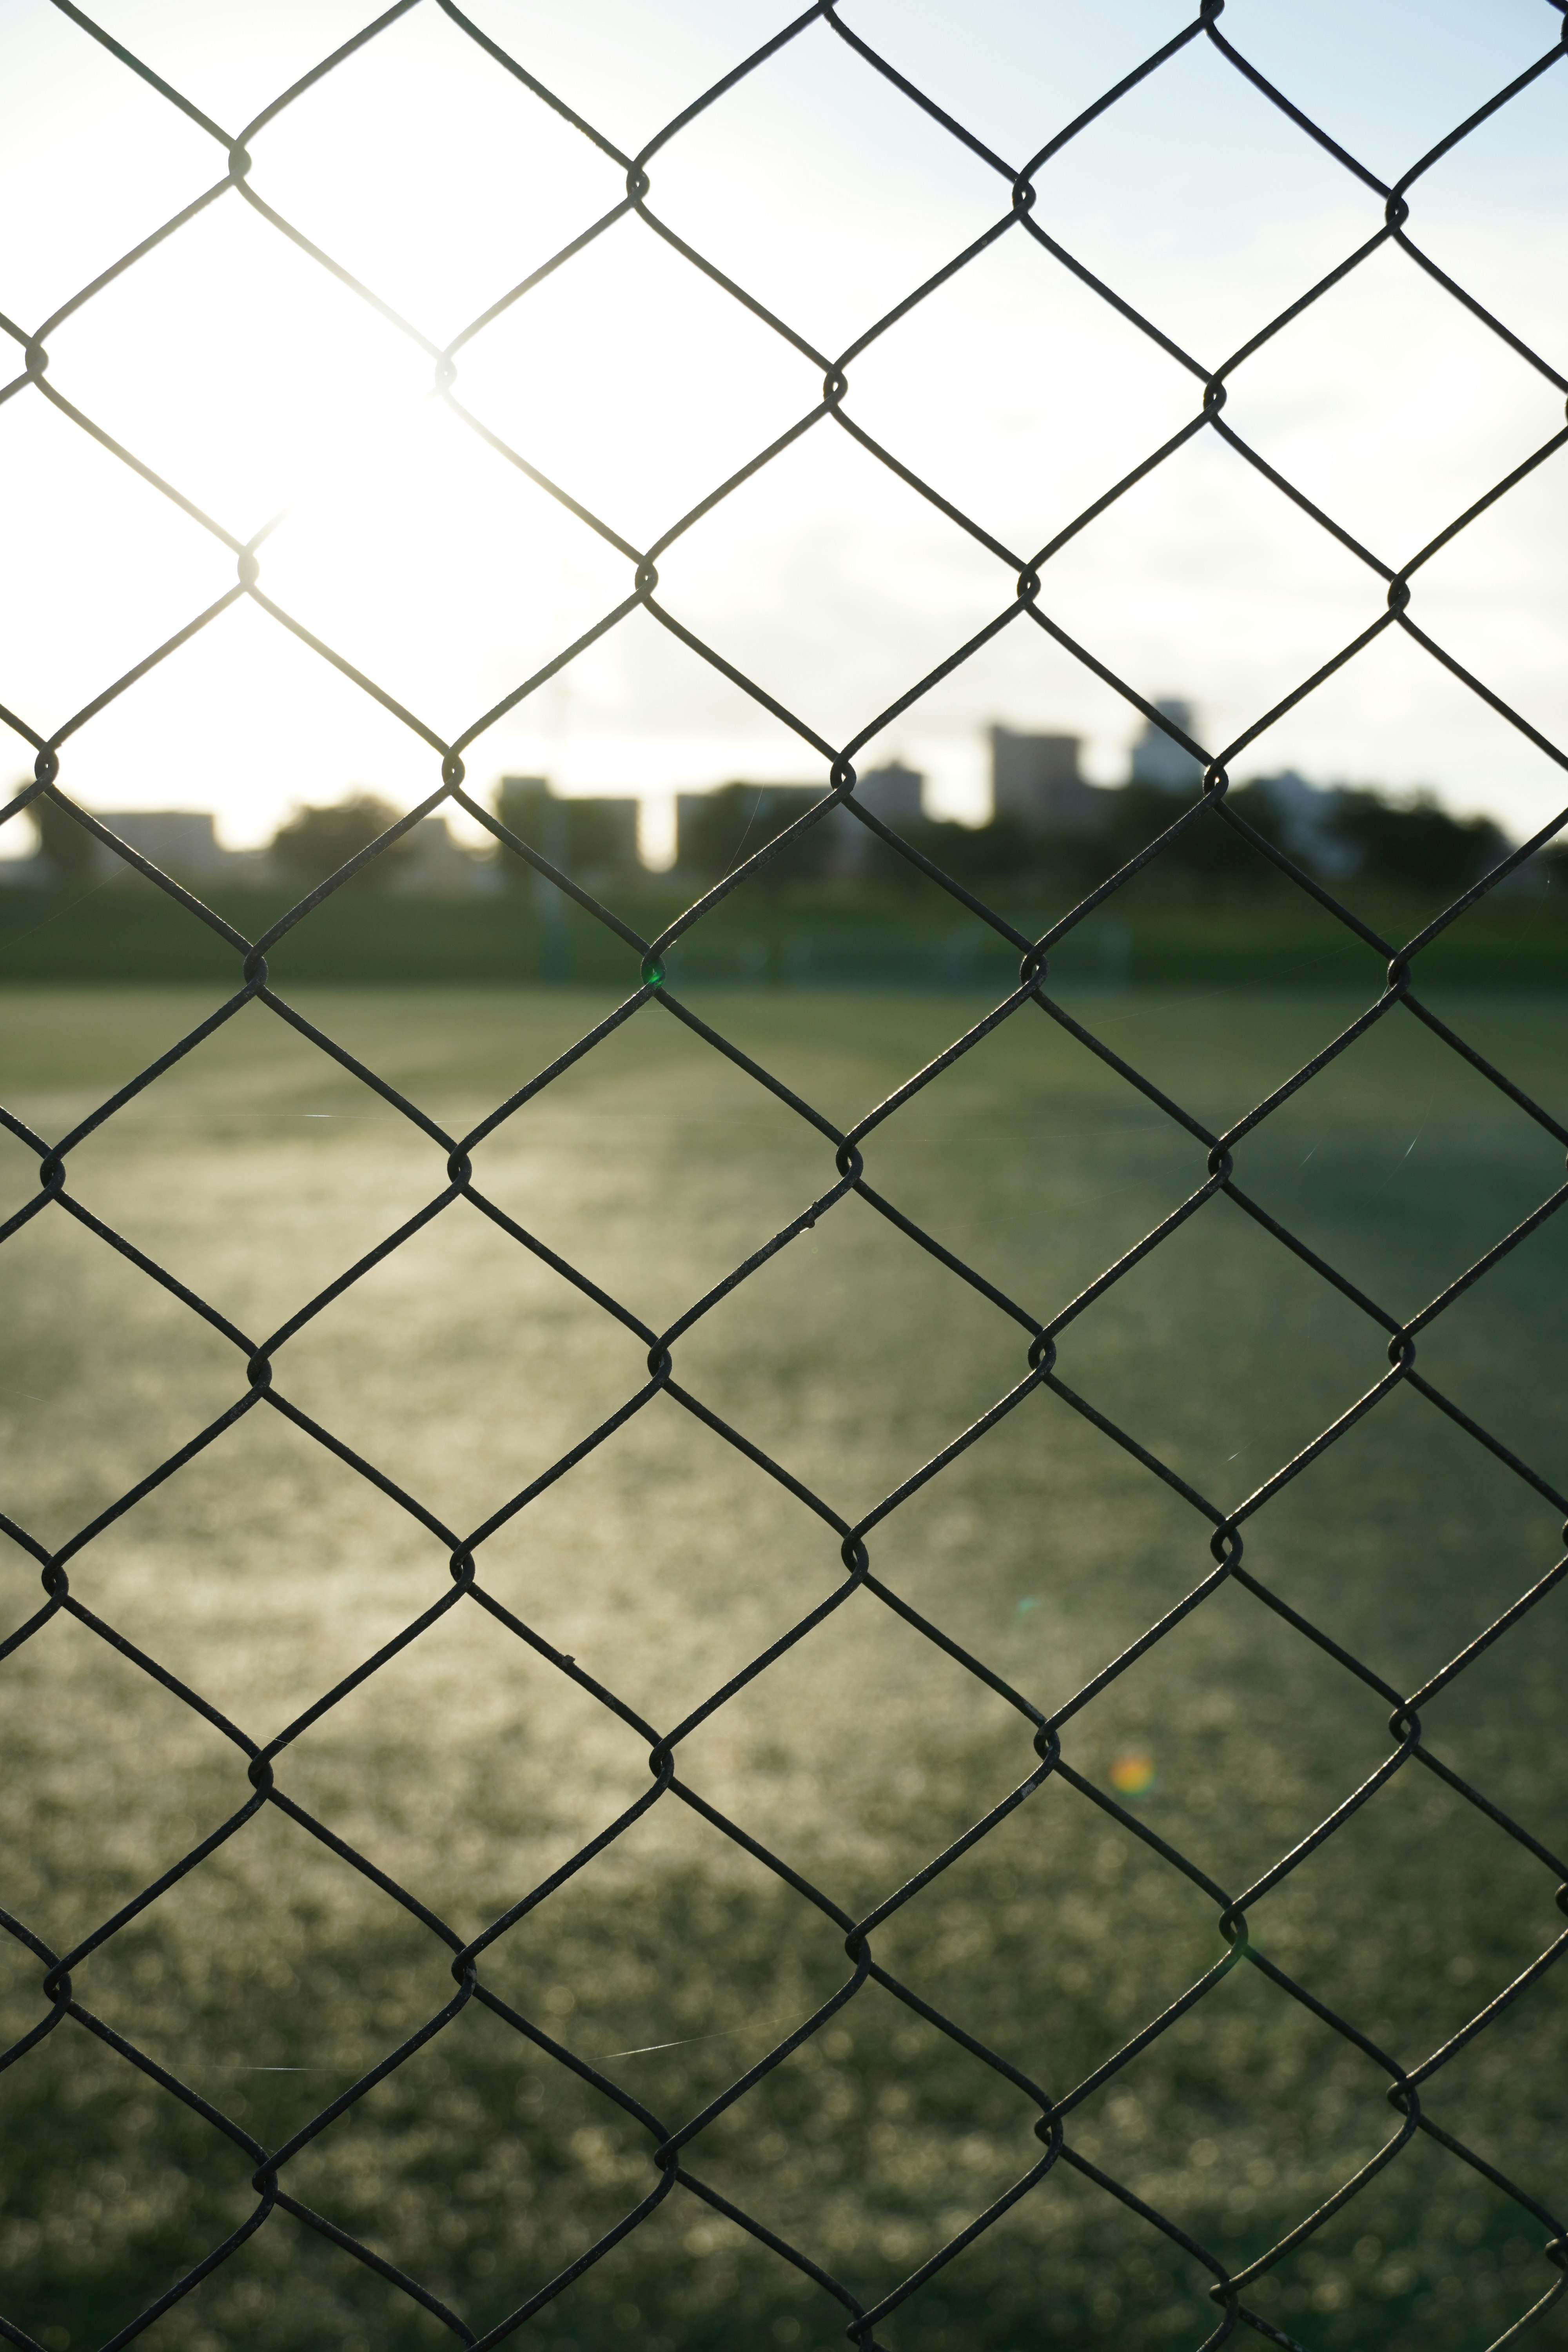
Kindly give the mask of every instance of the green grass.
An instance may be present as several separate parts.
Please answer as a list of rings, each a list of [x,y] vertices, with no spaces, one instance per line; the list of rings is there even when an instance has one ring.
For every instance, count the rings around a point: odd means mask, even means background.
[[[82,1601],[263,1738],[450,1588],[444,1546],[264,1403],[72,1560]],[[439,1942],[272,1808],[75,1972],[81,2000],[272,2145],[440,2008],[453,1988]],[[353,1077],[253,1004],[70,1155],[71,1192],[258,1339],[443,1187],[444,1154]],[[452,1924],[473,1935],[647,1788],[647,1747],[479,1610],[464,1602],[284,1752],[279,1785]],[[277,1386],[460,1530],[476,1525],[638,1388],[643,1348],[550,1269],[458,1202],[277,1351]],[[839,1582],[837,1537],[695,1419],[659,1397],[481,1549],[486,1587],[659,1726],[672,1725]],[[846,1978],[840,1934],[693,1811],[668,1798],[490,1951],[485,1980],[673,2126],[696,2112]],[[483,2330],[647,2193],[648,2135],[476,2007],[288,2166],[291,2192],[404,2264]],[[834,1181],[832,1146],[653,1005],[496,1132],[475,1158],[488,1196],[658,1328]],[[858,1595],[680,1746],[682,1779],[858,1914],[881,1900],[1032,1769],[1028,1724],[868,1593]],[[678,1379],[849,1518],[858,1517],[1023,1377],[1027,1335],[852,1198],[776,1257],[677,1343]],[[878,1577],[1045,1709],[1058,1706],[1209,1570],[1202,1517],[1056,1398],[1035,1393],[869,1537]],[[1071,1787],[1052,1780],[876,1935],[887,1968],[1057,2095],[1080,2081],[1220,1955],[1214,1904]],[[875,2299],[1036,2161],[1030,2101],[873,1985],[688,2151],[694,2171]],[[1204,1149],[1036,1011],[1007,1024],[868,1140],[868,1180],[996,1286],[1048,1317],[1203,1181]],[[1379,1329],[1220,1198],[1061,1335],[1060,1375],[1224,1509],[1251,1492],[1386,1370]],[[1373,1032],[1237,1149],[1238,1180],[1393,1314],[1412,1314],[1561,1181],[1561,1150],[1405,1013]],[[1395,2126],[1379,2068],[1246,1965],[1074,2114],[1072,2144],[1240,2269],[1371,2156]],[[1067,1725],[1063,1754],[1102,1789],[1119,1755],[1147,1753],[1157,1777],[1133,1812],[1234,1891],[1281,1856],[1388,1755],[1387,1706],[1237,1586],[1226,1586]],[[1561,1557],[1558,1515],[1410,1390],[1398,1391],[1248,1524],[1247,1568],[1398,1688],[1414,1689]],[[248,2210],[247,2164],[218,2136],[70,2021],[0,2080],[5,2158],[3,2313],[53,2352],[100,2343]],[[1415,1764],[1250,1914],[1258,1948],[1408,2066],[1460,2027],[1560,1931],[1551,1873]],[[5,1905],[63,1950],[246,1800],[243,1760],[206,1723],[77,1623],[58,1618],[5,1665]],[[59,1543],[245,1391],[235,1348],[52,1207],[0,1250],[2,1508]],[[1542,2226],[1426,2138],[1248,2296],[1310,2352],[1479,2352],[1552,2284]],[[897,2352],[1197,2345],[1215,2318],[1195,2263],[1063,2165],[879,2332]],[[556,2352],[701,2352],[843,2341],[838,2306],[683,2190],[520,2337]],[[613,1001],[587,990],[312,990],[295,1001],[456,1133],[545,1064]],[[1365,997],[1198,988],[1086,992],[1071,1002],[1110,1044],[1214,1128],[1235,1118],[1334,1034]],[[449,2339],[351,2259],[280,2217],[153,2330],[174,2352],[397,2352]],[[1548,1223],[1422,1336],[1427,1377],[1561,1486],[1568,1224]],[[695,982],[690,1000],[731,1038],[843,1125],[880,1099],[984,1009],[979,994],[731,991]],[[1423,1710],[1431,1748],[1558,1851],[1568,1834],[1560,1592]],[[9,990],[0,1000],[2,1098],[42,1134],[59,1134],[220,999],[201,987]],[[1563,1986],[1549,1974],[1428,2086],[1428,2113],[1550,2207],[1564,2200]],[[1563,1117],[1564,1000],[1436,992],[1444,1015]],[[37,1964],[15,1947],[3,1982],[8,2026],[37,2016]],[[7,1626],[37,1605],[37,1569],[14,1548],[0,1556]],[[1,1140],[0,1207],[37,1190],[32,1154]]]
[[[713,908],[671,953],[671,976],[679,984],[835,985],[875,983],[1004,990],[1016,978],[1018,950],[932,884],[895,877],[898,887],[790,881],[754,884]],[[531,887],[467,900],[426,901],[348,889],[329,899],[277,946],[270,964],[285,984],[524,983],[542,977],[598,985],[634,986],[637,957],[595,918],[556,901],[552,921]],[[1052,969],[1068,982],[1251,984],[1278,988],[1374,988],[1385,962],[1299,888],[1198,885],[1153,869],[1134,880],[1061,941]],[[0,987],[55,983],[238,982],[240,955],[153,886],[136,879],[80,892],[57,887],[0,887]],[[1568,984],[1568,931],[1556,892],[1512,892],[1486,900],[1423,951],[1421,974],[1452,986],[1563,987]],[[675,919],[700,888],[650,877],[609,887],[609,901],[624,920],[650,939]],[[1077,895],[986,881],[981,890],[1025,937],[1038,937]],[[1412,893],[1352,892],[1357,910],[1395,941],[1413,937],[1442,907]],[[220,895],[216,910],[247,938],[258,937],[286,908],[279,892]]]

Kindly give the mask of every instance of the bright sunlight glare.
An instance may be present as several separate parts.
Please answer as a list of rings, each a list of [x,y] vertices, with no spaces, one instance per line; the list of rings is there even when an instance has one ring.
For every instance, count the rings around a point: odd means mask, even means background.
[[[1015,572],[826,417],[682,531],[695,509],[818,405],[823,369],[631,212],[521,293],[523,281],[625,203],[624,170],[424,0],[252,135],[250,190],[303,244],[230,187],[57,323],[99,273],[223,180],[226,151],[45,0],[3,0],[8,96],[0,166],[0,308],[22,339],[48,321],[49,386],[144,473],[27,387],[0,406],[0,701],[43,732],[58,727],[234,586],[234,541],[256,541],[260,594],[444,740],[499,710],[468,755],[478,788],[513,770],[653,800],[731,777],[819,778],[822,756],[731,680],[636,609],[531,691],[528,682],[619,611],[651,549],[666,609],[820,737],[846,742],[1012,600]],[[678,133],[648,166],[658,218],[819,354],[834,359],[1010,210],[1009,185],[817,23]],[[1198,380],[1037,245],[1010,229],[847,364],[847,416],[1010,551],[1032,554],[1194,415]],[[1383,205],[1197,41],[1039,173],[1040,223],[1204,368],[1215,366],[1380,226]],[[1396,565],[1562,427],[1562,393],[1390,247],[1234,373],[1226,421],[1365,546]],[[1377,615],[1376,580],[1211,435],[1204,435],[1051,559],[1042,602],[1073,637],[1149,694],[1184,694],[1215,745],[1237,734]],[[264,838],[290,803],[367,784],[407,804],[437,781],[429,744],[263,607],[243,598],[69,739],[61,781],[91,805],[213,806],[233,845]],[[1226,34],[1377,172],[1392,177],[1542,52],[1560,21],[1541,0],[1229,0]],[[1188,20],[1169,0],[1084,9],[1059,0],[846,0],[843,19],[1015,164]],[[1420,788],[1524,831],[1554,811],[1559,772],[1481,704],[1388,637],[1251,747],[1251,768]],[[607,139],[633,152],[787,20],[760,0],[489,0],[475,21]],[[1416,184],[1411,235],[1553,366],[1568,368],[1558,255],[1568,202],[1560,72]],[[1560,646],[1568,581],[1568,459],[1557,456],[1421,573],[1423,625],[1549,736],[1568,727]],[[993,720],[1081,733],[1089,773],[1119,779],[1138,720],[1114,693],[1033,630],[1011,629],[874,738],[858,758],[912,760],[952,814],[984,813],[984,730]],[[362,25],[339,0],[107,0],[99,21],[233,134]],[[1347,44],[1401,70],[1335,72]]]

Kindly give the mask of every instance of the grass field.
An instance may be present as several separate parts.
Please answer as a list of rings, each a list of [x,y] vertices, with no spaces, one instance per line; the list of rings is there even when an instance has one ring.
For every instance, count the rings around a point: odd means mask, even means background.
[[[1002,994],[1016,979],[1019,950],[932,884],[764,881],[713,906],[669,954],[674,985],[915,986]],[[345,888],[279,941],[268,961],[281,985],[524,985],[542,978],[616,990],[637,985],[638,959],[600,919],[526,887],[468,898],[423,899]],[[1387,962],[1300,888],[1198,885],[1154,866],[1135,877],[1059,940],[1051,969],[1062,984],[1373,991]],[[240,954],[151,884],[133,877],[110,886],[0,887],[0,988],[52,983],[238,985]],[[1562,887],[1499,890],[1438,935],[1419,958],[1422,985],[1560,991],[1568,986],[1568,927]],[[601,884],[616,914],[650,940],[677,919],[706,883],[647,876]],[[1447,894],[1349,888],[1349,902],[1392,943],[1411,940],[1444,908]],[[1079,887],[1021,887],[1000,877],[983,887],[999,914],[1026,938],[1039,938],[1078,898]],[[288,908],[289,890],[218,894],[215,909],[247,939],[259,938]]]
[[[82,1549],[69,1573],[85,1604],[263,1739],[447,1591],[447,1547],[265,1403]],[[451,1996],[441,1943],[272,1807],[75,1971],[79,1999],[273,2146]],[[250,1006],[70,1156],[73,1194],[258,1339],[444,1186],[443,1151],[261,1007]],[[467,1601],[289,1747],[278,1785],[468,1937],[647,1789],[647,1743]],[[459,1201],[277,1350],[276,1386],[461,1532],[476,1526],[640,1387],[646,1349],[572,1286]],[[671,1725],[836,1587],[837,1537],[713,1433],[661,1395],[480,1549],[485,1586],[660,1727]],[[674,2126],[774,2045],[847,1975],[839,1930],[671,1798],[491,1948],[486,1981]],[[476,2006],[288,2165],[291,2192],[406,2267],[482,2332],[647,2193],[649,2135]],[[833,1182],[832,1146],[652,1004],[482,1145],[475,1179],[492,1200],[657,1329]],[[869,1594],[860,1593],[680,1746],[681,1778],[858,1916],[1033,1769],[1028,1724]],[[849,1519],[858,1517],[1024,1376],[1027,1334],[850,1198],[679,1340],[676,1377]],[[1202,1517],[1054,1396],[1036,1392],[870,1535],[876,1574],[1041,1707],[1055,1708],[1208,1571]],[[1220,1956],[1214,1903],[1070,1786],[1052,1780],[875,1937],[887,1968],[1059,2096]],[[687,2151],[700,2176],[875,2300],[1038,2158],[1032,2103],[873,1984]],[[868,1181],[1032,1313],[1052,1315],[1204,1179],[1204,1149],[1032,1008],[912,1100],[867,1143]],[[1219,1198],[1062,1334],[1060,1376],[1224,1509],[1250,1493],[1387,1369],[1377,1327]],[[1389,1754],[1386,1703],[1230,1584],[1067,1725],[1063,1755],[1098,1785],[1142,1755],[1153,1785],[1120,1801],[1232,1892],[1261,1874]],[[1396,2127],[1380,2068],[1245,1964],[1073,2115],[1071,2143],[1239,2270],[1363,2163]],[[1405,1014],[1372,1032],[1238,1149],[1238,1180],[1394,1315],[1411,1315],[1562,1181],[1561,1150]],[[1412,1391],[1401,1388],[1249,1523],[1247,1567],[1402,1691],[1415,1687],[1560,1559],[1559,1515]],[[241,2154],[70,2021],[0,2079],[6,2178],[0,2312],[52,2352],[100,2344],[251,2207]],[[1250,1914],[1258,1946],[1407,2066],[1455,2032],[1562,1930],[1551,1873],[1415,1763]],[[206,1723],[74,1621],[58,1617],[3,1667],[6,1906],[64,1950],[246,1801],[244,1759]],[[63,1541],[246,1391],[237,1349],[53,1207],[0,1249],[2,1507],[47,1544]],[[1481,2352],[1553,2284],[1540,2222],[1423,2137],[1247,2298],[1310,2352]],[[896,2352],[1197,2346],[1216,2319],[1197,2263],[1063,2164],[879,2331]],[[846,2315],[829,2297],[682,2190],[520,2336],[555,2352],[699,2352],[841,2343]],[[590,991],[300,989],[300,1007],[458,1133],[608,1008]],[[1560,1486],[1567,1480],[1568,1219],[1546,1224],[1421,1338],[1426,1376]],[[280,2215],[145,2339],[181,2352],[395,2352],[451,2339],[355,2261]],[[1085,989],[1079,1016],[1215,1129],[1238,1116],[1336,1032],[1364,997]],[[979,995],[693,990],[700,1012],[840,1125],[858,1118],[984,1010]],[[1568,1840],[1565,1586],[1423,1710],[1427,1744],[1551,1846]],[[0,1096],[40,1133],[57,1136],[217,1001],[196,985],[0,995]],[[1426,2111],[1550,2208],[1565,2201],[1564,1971],[1549,1974],[1432,2082]],[[1568,1109],[1568,1001],[1492,990],[1433,1002],[1561,1118]],[[11,1947],[3,2004],[15,2032],[38,2016],[37,1963]],[[37,1566],[3,1549],[6,1628],[37,1605]],[[4,1213],[37,1190],[33,1155],[0,1137]],[[1568,2344],[1563,2303],[1530,2340]]]

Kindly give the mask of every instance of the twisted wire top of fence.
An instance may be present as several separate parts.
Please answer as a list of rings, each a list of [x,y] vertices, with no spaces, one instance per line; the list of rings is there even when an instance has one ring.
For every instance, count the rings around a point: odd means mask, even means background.
[[[1563,65],[1563,0],[1551,0],[1552,38],[1534,62],[1387,184],[1274,86],[1226,37],[1222,0],[1202,0],[1196,16],[1026,158],[1004,158],[857,31],[852,6],[818,0],[628,153],[450,0],[399,0],[235,132],[222,127],[69,0],[52,3],[91,40],[214,142],[221,174],[193,201],[33,330],[0,319],[21,357],[0,398],[43,399],[230,550],[235,583],[50,733],[0,709],[10,731],[33,747],[35,779],[0,814],[11,820],[44,794],[124,863],[206,927],[235,958],[227,1000],[86,1116],[53,1139],[0,1110],[6,1130],[37,1158],[38,1194],[0,1228],[6,1240],[39,1214],[67,1215],[219,1333],[237,1352],[237,1401],[66,1542],[53,1550],[9,1517],[4,1529],[42,1572],[42,1607],[0,1645],[0,1659],[46,1637],[65,1613],[216,1727],[246,1760],[252,1793],[230,1817],[69,1950],[55,1950],[26,1921],[5,1915],[7,1931],[41,1964],[37,2022],[2,2062],[17,2063],[69,2020],[180,2103],[254,2164],[255,2207],[243,2224],[111,2338],[127,2343],[197,2287],[279,2208],[358,2258],[469,2345],[498,2345],[555,2299],[677,2191],[710,2207],[843,2306],[848,2336],[868,2348],[894,2312],[1020,2200],[1046,2194],[1059,2166],[1091,2183],[1181,2250],[1208,2281],[1216,2309],[1209,2347],[1246,2329],[1291,2340],[1247,2303],[1249,2287],[1322,2227],[1421,2134],[1457,2165],[1474,2168],[1538,2226],[1544,2265],[1539,2295],[1498,2344],[1518,2336],[1568,2292],[1568,2234],[1555,2217],[1441,2119],[1443,2073],[1561,1956],[1563,1932],[1506,1989],[1418,2063],[1405,2064],[1289,1974],[1251,1938],[1248,1918],[1396,1774],[1418,1767],[1475,1809],[1560,1884],[1568,1866],[1427,1744],[1421,1710],[1497,1641],[1507,1639],[1568,1570],[1545,1559],[1531,1587],[1417,1689],[1398,1690],[1253,1573],[1246,1531],[1280,1492],[1399,1390],[1447,1418],[1457,1444],[1484,1449],[1527,1486],[1568,1514],[1568,1499],[1426,1375],[1422,1339],[1473,1286],[1568,1202],[1561,1185],[1415,1314],[1400,1318],[1282,1223],[1246,1189],[1242,1146],[1358,1039],[1387,1021],[1415,1020],[1561,1146],[1568,1129],[1450,1025],[1417,990],[1422,953],[1549,840],[1561,814],[1407,938],[1388,937],[1240,814],[1228,795],[1231,769],[1250,743],[1386,633],[1397,632],[1561,769],[1568,754],[1446,649],[1418,618],[1421,571],[1568,443],[1567,426],[1408,555],[1374,551],[1267,461],[1226,419],[1235,373],[1299,317],[1387,247],[1476,320],[1513,358],[1562,394],[1568,378],[1424,251],[1417,234],[1423,176],[1460,142]],[[113,438],[50,374],[49,339],[66,321],[219,203],[244,205],[385,318],[426,355],[437,395],[502,467],[514,467],[601,539],[626,565],[625,593],[595,622],[448,740],[399,698],[397,680],[367,676],[268,593],[266,541],[275,523],[243,541]],[[448,1951],[451,1998],[283,2144],[264,2147],[242,2125],[92,2011],[72,1974],[269,1804],[393,1898]],[[450,1576],[426,1610],[263,1744],[71,1591],[76,1555],[187,1462],[256,1410],[281,1414],[386,1496],[447,1554]],[[415,1213],[276,1329],[247,1332],[109,1225],[68,1189],[70,1156],[167,1070],[256,1003],[380,1096],[430,1144],[443,1181]],[[64,775],[73,740],[242,598],[378,703],[429,749],[433,780],[425,798],[252,940],[71,797]],[[636,1803],[479,1934],[468,1939],[315,1817],[281,1780],[291,1743],[449,1611],[482,1610],[647,1745],[650,1785]],[[625,194],[442,346],[284,218],[266,196],[266,132],[307,90],[355,61],[416,5],[435,6],[503,74],[625,174]],[[476,1212],[632,1334],[647,1350],[647,1378],[593,1432],[474,1528],[452,1527],[287,1393],[287,1345],[327,1306],[423,1227],[451,1210]],[[486,1542],[638,1412],[662,1395],[792,1495],[831,1533],[843,1577],[829,1595],[679,1722],[662,1727],[561,1652],[487,1590]],[[604,926],[626,950],[622,1001],[569,1048],[464,1133],[451,1133],[279,993],[268,957],[289,933],[425,817],[448,805]],[[601,1854],[654,1804],[689,1807],[842,1931],[849,1971],[830,2000],[695,2115],[657,2115],[486,1982],[487,1955],[529,1913]],[[426,2286],[293,2195],[289,2168],[301,2150],[475,2001],[647,2133],[649,2183],[623,2219],[482,2337]],[[647,545],[636,544],[507,443],[458,397],[463,349],[629,218],[821,372],[820,398]],[[466,785],[465,757],[507,715],[638,611],[784,726],[823,763],[820,798],[647,939],[510,829]],[[699,119],[815,27],[842,43],[911,110],[994,175],[996,216],[963,248],[841,351],[824,351],[678,234],[658,208],[659,162]],[[763,1244],[669,1324],[657,1330],[510,1216],[483,1189],[484,1146],[524,1106],[626,1024],[669,1017],[804,1121],[825,1155],[821,1189]],[[890,1610],[1015,1710],[1027,1763],[1011,1793],[864,1916],[852,1916],[681,1775],[683,1743],[788,1650],[833,1641],[832,1620],[855,1595]],[[994,614],[845,742],[829,742],[695,634],[660,599],[660,559],[721,502],[814,431],[845,435],[970,538],[998,567]],[[1009,548],[866,430],[853,411],[854,362],[999,239],[1033,248],[1043,271],[1062,268],[1191,378],[1193,410],[1178,429],[1043,545]],[[854,1521],[732,1426],[681,1381],[680,1346],[704,1316],[852,1194],[1017,1332],[1016,1383],[971,1425]],[[701,2134],[873,1981],[1035,2103],[1037,2155],[1002,2195],[889,2294],[868,2306],[833,2273],[724,2196],[696,2169]],[[1204,1561],[1186,1595],[1051,1714],[915,1608],[876,1572],[876,1533],[895,1512],[1037,1390],[1047,1390],[1162,1482],[1191,1512]],[[1041,934],[1028,936],[858,799],[855,761],[864,745],[1003,631],[1037,631],[1170,739],[1202,770],[1201,787],[1155,839]],[[1019,960],[1016,986],[942,1053],[842,1128],[682,1001],[672,981],[672,957],[720,903],[837,811],[920,872]],[[1176,1999],[1082,2082],[1035,2082],[900,1980],[878,1954],[877,1931],[1051,1779],[1066,1784],[1214,1905],[1216,1958]],[[1105,283],[1050,233],[1041,199],[1054,157],[1187,49],[1202,43],[1277,113],[1281,137],[1310,142],[1383,210],[1381,226],[1219,364],[1198,359]],[[1349,642],[1229,741],[1204,744],[1051,616],[1053,559],[1197,436],[1211,436],[1349,553],[1365,574],[1368,616]],[[1153,1083],[1052,992],[1051,955],[1097,909],[1195,829],[1218,827],[1306,895],[1383,967],[1380,992],[1317,1054],[1221,1132]],[[1003,1024],[1044,1017],[1168,1119],[1192,1149],[1192,1189],[1169,1214],[1049,1318],[1005,1293],[879,1190],[872,1181],[876,1144],[904,1107]],[[1221,1195],[1363,1318],[1386,1346],[1387,1368],[1364,1394],[1243,1499],[1226,1507],[1200,1492],[1068,1378],[1072,1328],[1121,1278]],[[1246,1886],[1222,1886],[1073,1760],[1078,1717],[1123,1672],[1228,1584],[1313,1645],[1389,1710],[1385,1760],[1290,1850]],[[1246,1959],[1385,2076],[1395,2124],[1381,2151],[1239,2270],[1143,2201],[1074,2145],[1074,2116]],[[0,2337],[38,2352],[35,2337],[0,2315]]]

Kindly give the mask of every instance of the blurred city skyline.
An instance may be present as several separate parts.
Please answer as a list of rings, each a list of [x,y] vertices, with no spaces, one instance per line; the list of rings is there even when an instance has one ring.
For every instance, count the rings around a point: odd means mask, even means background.
[[[457,735],[628,594],[631,562],[509,465],[431,388],[431,355],[624,194],[624,174],[424,0],[254,136],[252,188],[417,331],[393,325],[229,191],[48,335],[50,385],[238,539],[289,510],[261,550],[260,589],[442,737]],[[817,403],[822,371],[628,215],[462,346],[452,397],[635,547],[643,548]],[[659,217],[823,352],[839,352],[1008,210],[1007,184],[816,23],[656,156],[649,203]],[[1196,380],[1017,231],[1000,239],[850,364],[847,415],[1008,548],[1037,547],[1195,413]],[[665,607],[829,743],[846,742],[1011,601],[1013,573],[825,418],[659,559]],[[1200,38],[1042,169],[1037,218],[1204,366],[1225,357],[1378,229],[1383,201],[1321,152]],[[1386,247],[1236,372],[1226,415],[1254,448],[1389,564],[1399,564],[1563,426],[1563,395],[1400,254]],[[1381,583],[1211,434],[1202,434],[1049,562],[1042,606],[1142,695],[1189,698],[1214,748],[1232,739],[1378,615]],[[235,845],[266,839],[287,807],[366,783],[405,807],[437,782],[429,745],[245,599],[70,739],[60,782],[90,805],[212,808]],[[47,734],[234,584],[230,551],[29,388],[0,405],[0,503],[8,541],[0,701]],[[28,332],[222,174],[223,151],[46,0],[5,0],[0,23],[12,90],[0,180],[0,311]],[[740,775],[796,782],[826,761],[642,612],[633,614],[473,745],[468,772],[481,793],[504,772],[550,772],[564,791],[637,793],[656,850],[677,793]],[[1229,0],[1225,35],[1374,173],[1390,180],[1544,51],[1561,23],[1548,0]],[[1237,770],[1425,787],[1522,835],[1568,799],[1558,767],[1394,629],[1245,752]],[[1191,18],[1162,0],[1103,9],[847,0],[842,21],[1015,164]],[[1412,191],[1411,235],[1555,368],[1568,366],[1554,249],[1568,215],[1562,67],[1447,156]],[[602,0],[570,10],[491,0],[474,21],[628,153],[788,20],[762,0]],[[1559,453],[1417,575],[1421,625],[1550,738],[1568,736],[1561,649],[1568,524]],[[1094,782],[1124,775],[1139,714],[1035,628],[1013,626],[866,744],[858,766],[909,761],[943,814],[983,815],[986,724],[1077,733]],[[117,0],[97,21],[232,132],[364,22],[338,0],[222,15],[182,0]]]

